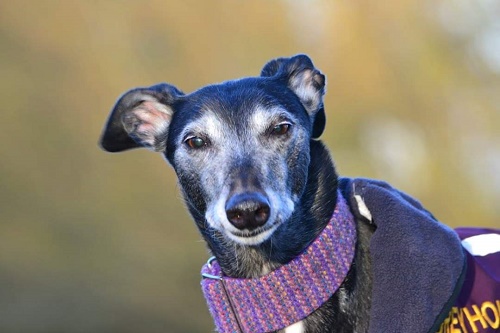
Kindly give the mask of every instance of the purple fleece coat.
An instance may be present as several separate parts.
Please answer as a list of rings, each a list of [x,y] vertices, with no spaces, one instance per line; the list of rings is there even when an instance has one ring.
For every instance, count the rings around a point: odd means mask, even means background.
[[[483,266],[478,265],[478,261],[463,248],[461,240],[455,231],[435,219],[418,201],[383,182],[367,179],[357,179],[341,178],[340,186],[356,217],[367,220],[359,209],[358,201],[362,200],[371,214],[371,221],[376,227],[370,243],[370,251],[372,259],[373,284],[372,303],[369,333],[429,332],[475,332],[500,332],[500,252],[481,258]],[[483,294],[474,305],[469,302],[475,295],[470,290]],[[489,232],[500,234],[497,229]],[[463,308],[475,305],[468,310]]]

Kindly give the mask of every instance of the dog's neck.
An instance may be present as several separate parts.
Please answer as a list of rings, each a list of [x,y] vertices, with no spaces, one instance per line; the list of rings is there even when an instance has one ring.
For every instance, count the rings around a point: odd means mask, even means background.
[[[242,278],[253,278],[261,276],[289,262],[306,248],[326,226],[333,213],[337,197],[337,175],[333,163],[325,146],[320,141],[311,141],[310,147],[311,151],[311,160],[308,172],[308,178],[305,190],[300,203],[290,218],[278,228],[268,240],[257,246],[245,246],[234,242],[224,237],[214,230],[200,229],[212,253],[216,258],[222,270],[226,276]],[[198,218],[193,214],[199,226],[204,224],[203,217]]]

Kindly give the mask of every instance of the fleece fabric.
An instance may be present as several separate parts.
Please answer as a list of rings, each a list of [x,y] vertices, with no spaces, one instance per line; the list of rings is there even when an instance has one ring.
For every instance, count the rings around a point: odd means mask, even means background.
[[[438,221],[416,200],[384,182],[367,179],[353,179],[343,178],[340,182],[344,195],[350,202],[354,215],[375,225],[376,229],[370,241],[370,250],[372,261],[373,282],[372,303],[369,333],[414,332],[424,333],[438,331],[442,322],[448,315],[462,287],[466,269],[466,256],[460,240],[455,231]]]

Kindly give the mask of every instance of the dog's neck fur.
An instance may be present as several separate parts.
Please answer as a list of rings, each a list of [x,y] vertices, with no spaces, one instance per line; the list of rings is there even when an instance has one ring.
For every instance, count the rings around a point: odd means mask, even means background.
[[[257,246],[245,246],[229,240],[213,229],[200,229],[211,251],[218,261],[221,268],[226,276],[242,278],[254,278],[264,275],[291,260],[305,249],[325,227],[333,213],[337,197],[337,177],[333,163],[325,146],[320,141],[311,141],[310,146],[312,159],[309,166],[307,182],[301,204],[297,205],[301,209],[296,209],[288,221],[284,222],[267,241]],[[190,211],[199,226],[206,226],[203,215]]]

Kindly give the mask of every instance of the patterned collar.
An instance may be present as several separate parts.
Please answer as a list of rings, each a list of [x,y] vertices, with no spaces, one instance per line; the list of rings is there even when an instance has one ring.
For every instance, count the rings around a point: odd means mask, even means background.
[[[328,224],[315,240],[302,253],[287,264],[259,278],[250,279],[234,278],[223,276],[220,266],[213,257],[202,268],[202,289],[208,304],[209,309],[219,333],[254,333],[275,331],[291,325],[305,318],[327,301],[337,290],[347,275],[354,257],[356,240],[356,229],[353,216],[345,200],[338,191],[337,204],[333,215]]]

